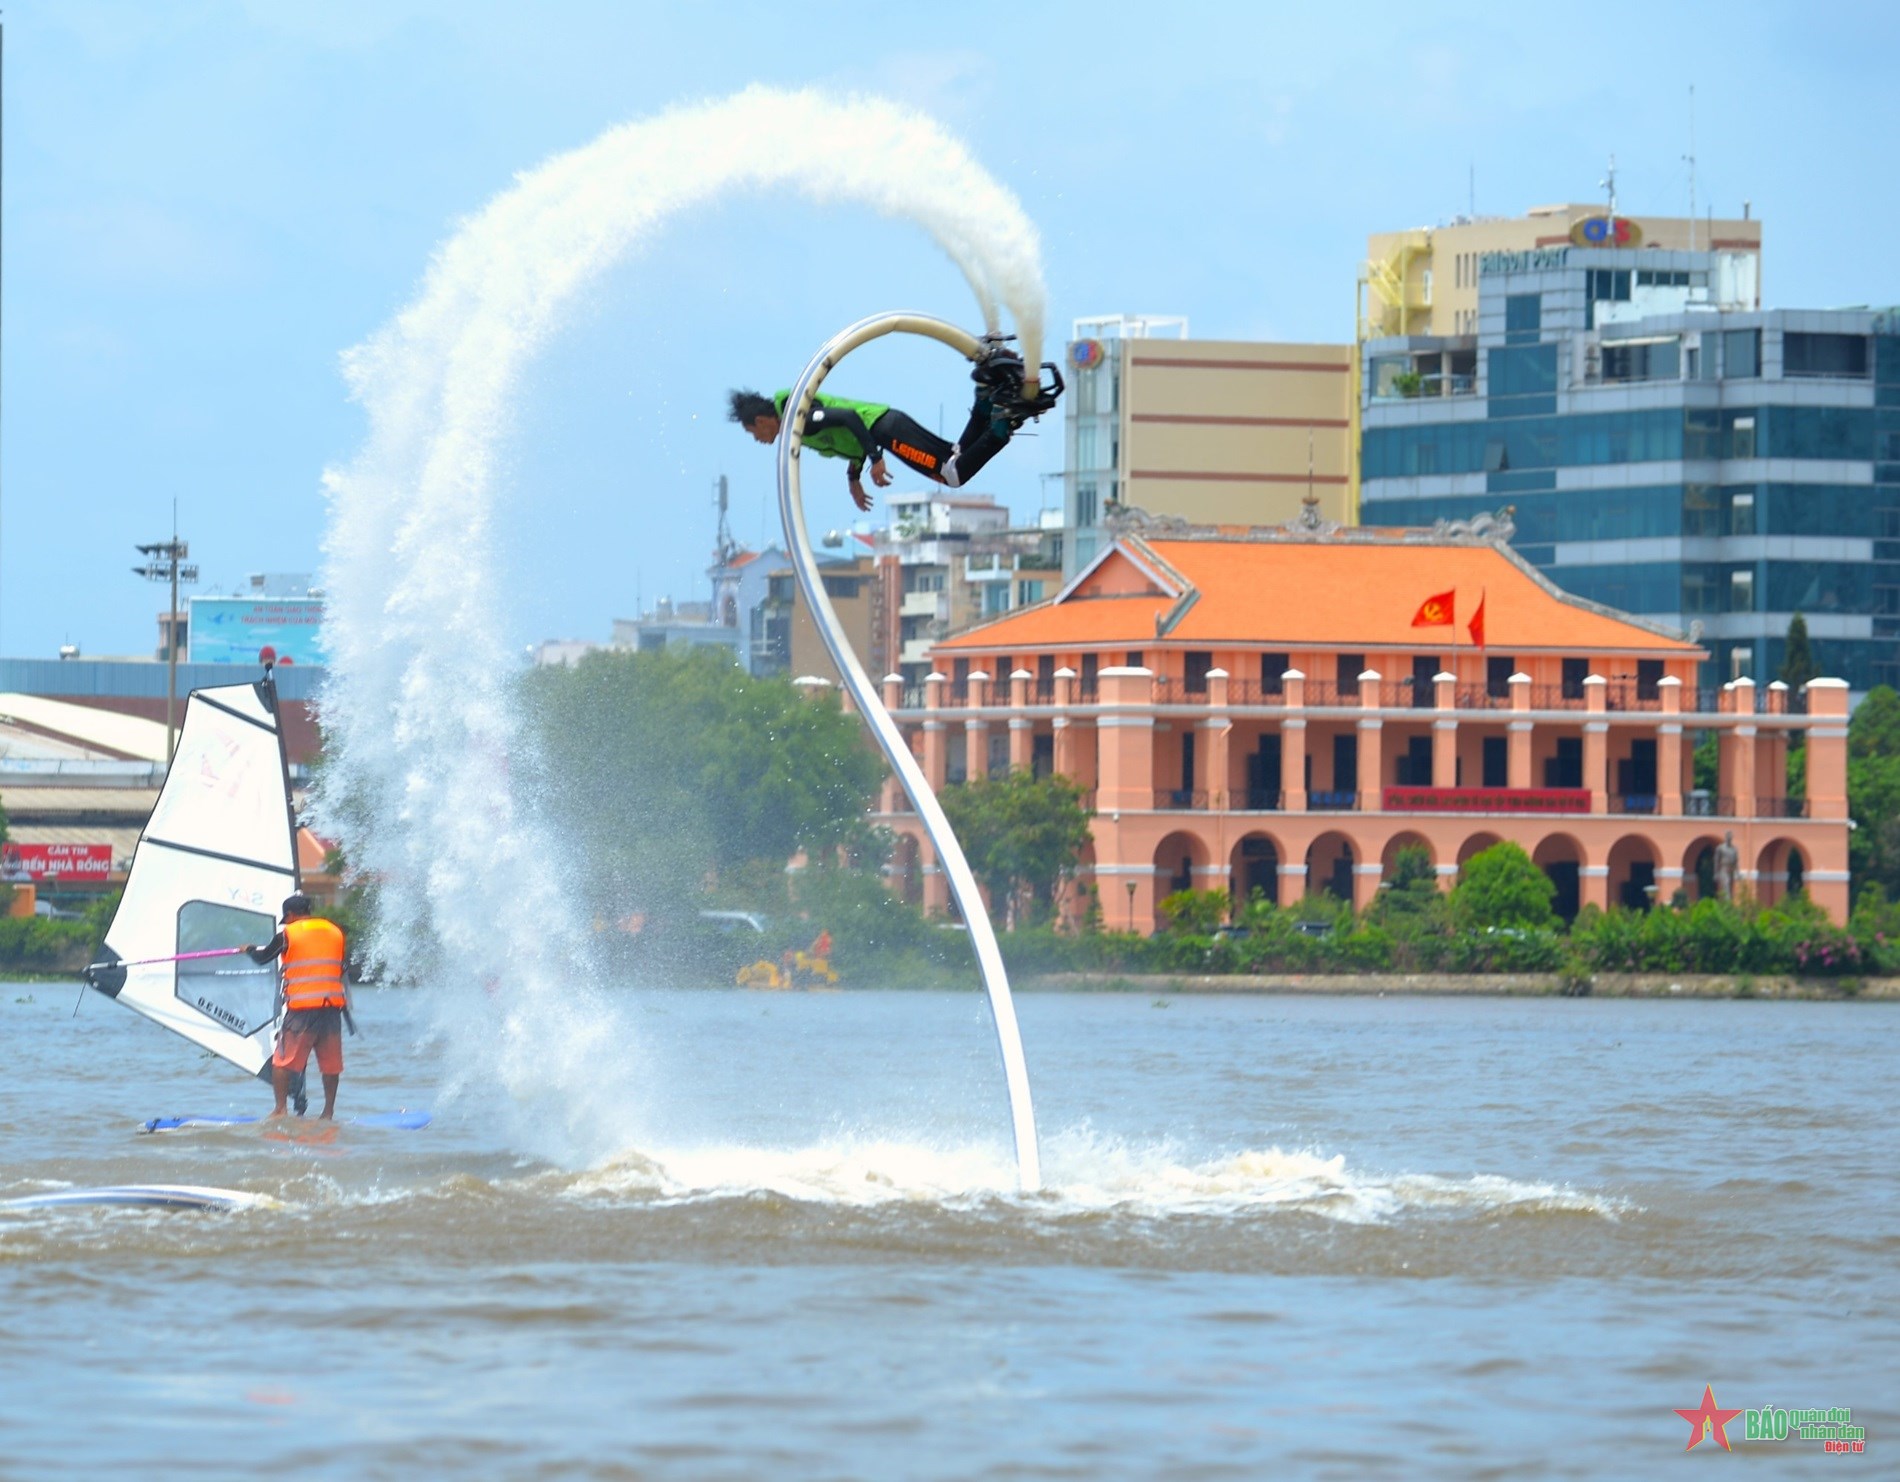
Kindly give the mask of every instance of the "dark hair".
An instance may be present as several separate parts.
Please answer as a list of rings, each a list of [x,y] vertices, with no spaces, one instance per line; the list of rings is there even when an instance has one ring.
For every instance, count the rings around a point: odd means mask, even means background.
[[[301,892],[286,897],[281,908],[283,915],[287,917],[292,914],[307,916],[314,914],[314,904],[310,896]]]
[[[780,414],[775,404],[769,399],[752,390],[736,389],[730,392],[730,420],[747,427],[762,416],[776,417]]]

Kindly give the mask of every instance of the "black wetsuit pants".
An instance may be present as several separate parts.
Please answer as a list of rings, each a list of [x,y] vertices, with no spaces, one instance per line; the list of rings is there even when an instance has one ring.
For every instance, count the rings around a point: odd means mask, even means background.
[[[923,427],[903,412],[893,408],[881,415],[869,430],[872,440],[892,457],[931,480],[955,488],[963,487],[1009,442],[1008,428],[998,433],[987,398],[979,394],[960,440],[953,446]]]

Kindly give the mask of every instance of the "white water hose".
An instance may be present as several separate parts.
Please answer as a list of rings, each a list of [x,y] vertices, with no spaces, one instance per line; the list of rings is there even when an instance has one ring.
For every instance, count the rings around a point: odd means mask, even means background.
[[[781,513],[795,574],[817,628],[848,689],[932,841],[975,950],[986,991],[1005,1072],[1021,1191],[1031,1194],[1041,1187],[1039,1152],[1030,1087],[1012,996],[991,921],[963,852],[935,794],[847,640],[820,576],[803,515],[799,452],[813,400],[827,375],[852,351],[887,334],[906,333],[937,340],[975,362],[983,342],[960,327],[930,316],[901,312],[871,316],[843,330],[826,343],[803,371],[787,401],[778,443],[778,487]]]

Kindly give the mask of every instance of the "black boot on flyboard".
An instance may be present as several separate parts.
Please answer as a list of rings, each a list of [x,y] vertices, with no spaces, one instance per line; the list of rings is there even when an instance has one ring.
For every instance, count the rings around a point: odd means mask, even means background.
[[[993,412],[1011,434],[1019,429],[1024,423],[1052,411],[1066,387],[1057,365],[1046,361],[1040,368],[1049,375],[1048,381],[1034,382],[1028,381],[1021,356],[1007,347],[1006,342],[1014,337],[992,332],[983,337],[983,347],[977,356],[972,378],[987,396]]]

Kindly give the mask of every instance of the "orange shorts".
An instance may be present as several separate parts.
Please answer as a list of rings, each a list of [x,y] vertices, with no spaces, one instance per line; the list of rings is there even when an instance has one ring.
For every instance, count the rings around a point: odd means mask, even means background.
[[[298,1071],[304,1070],[313,1049],[321,1075],[340,1075],[343,1067],[341,1011],[335,1008],[289,1011],[285,1016],[272,1062],[275,1067]]]

